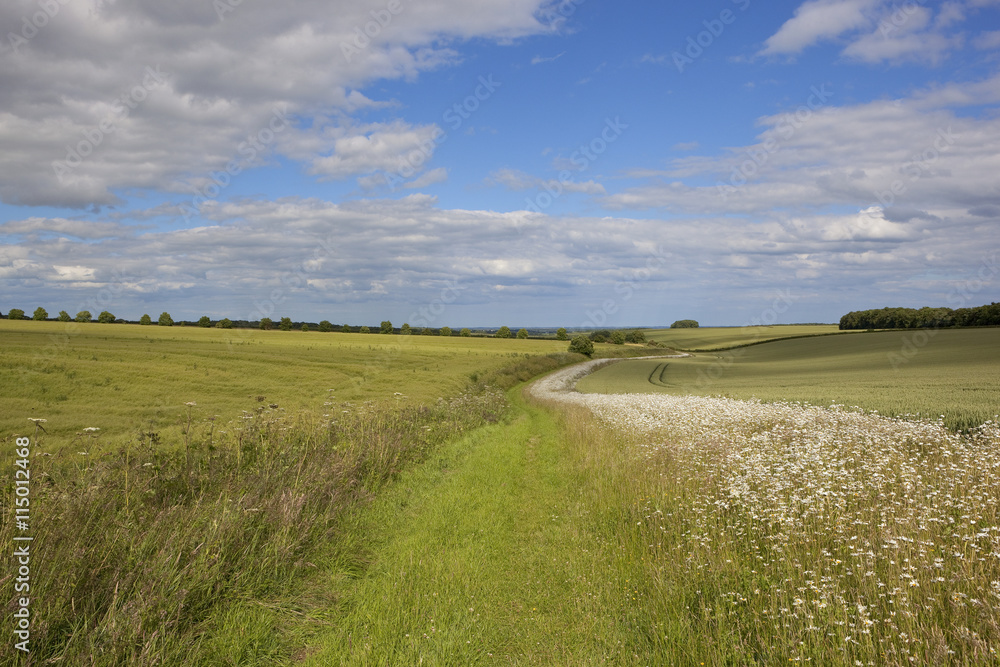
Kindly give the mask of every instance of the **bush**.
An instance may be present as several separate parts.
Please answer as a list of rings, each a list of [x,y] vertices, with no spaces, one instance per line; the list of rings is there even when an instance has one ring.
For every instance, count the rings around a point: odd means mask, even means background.
[[[344,333],[351,333],[351,329],[350,325],[346,324],[345,323],[342,327],[341,331]]]
[[[556,332],[556,339],[562,341],[568,340],[568,336],[566,328],[559,328]]]
[[[320,332],[333,332],[333,327],[332,323],[326,320],[322,320],[317,327]]]
[[[8,313],[7,320],[19,320],[24,319],[24,311],[20,309],[11,309]]]
[[[441,336],[449,337],[452,336],[452,331],[450,327],[445,326],[440,329],[439,334]]]
[[[265,317],[260,320],[259,327],[262,330],[269,330],[272,328],[273,322],[269,317]]]
[[[625,333],[619,330],[615,330],[611,335],[610,342],[616,345],[622,345],[626,342],[626,337]]]
[[[198,324],[200,327],[207,328],[211,326],[211,320],[208,315],[204,315],[198,320]]]
[[[301,326],[301,331],[304,332],[308,332],[310,331],[310,327],[307,323],[303,323]]]
[[[412,330],[409,324],[408,323],[404,323],[401,328],[400,330],[400,334],[403,335],[410,335],[412,334]]]
[[[152,318],[147,314],[143,314],[139,320],[139,324],[144,326],[152,324]]]
[[[460,336],[463,337],[471,337],[471,333],[470,329],[466,328],[462,328],[460,332]]]
[[[518,332],[517,334],[517,338],[520,339],[526,339],[530,336],[528,332],[525,328],[521,328]]]
[[[38,321],[43,321],[48,318],[48,314],[46,310],[41,307],[37,307],[33,314],[33,320]]]
[[[84,310],[77,313],[75,320],[82,323],[92,321],[92,314],[88,311]]]
[[[586,336],[581,334],[574,337],[571,342],[569,347],[569,351],[589,356],[593,356],[594,348],[593,342]]]
[[[113,314],[106,310],[100,313],[98,317],[98,322],[106,324],[109,323],[114,323],[116,318]]]
[[[173,326],[174,322],[172,318],[168,312],[164,311],[160,315],[158,319],[158,326]]]
[[[675,321],[675,322],[670,325],[670,328],[698,328],[699,324],[697,321],[689,319]]]
[[[225,329],[233,329],[233,324],[231,320],[227,318],[224,318],[216,323],[216,328]]]
[[[359,333],[365,334],[369,334],[371,331],[370,327],[366,326],[362,326],[359,331]]]
[[[72,320],[70,316],[67,311],[63,310],[59,314],[57,319],[61,322],[68,322]]]
[[[633,330],[626,335],[626,342],[631,343],[636,343],[640,344],[645,342],[645,335],[642,331],[638,330]]]
[[[502,326],[496,333],[494,337],[498,338],[502,338],[506,339],[511,338],[512,334],[510,328],[506,326]]]

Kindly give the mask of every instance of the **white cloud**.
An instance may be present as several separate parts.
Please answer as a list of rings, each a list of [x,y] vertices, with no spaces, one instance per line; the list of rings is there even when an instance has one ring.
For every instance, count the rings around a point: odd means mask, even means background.
[[[765,42],[765,46],[760,55],[796,55],[808,47],[821,41],[837,37],[846,32],[864,27],[871,22],[869,11],[882,2],[882,0],[809,0],[796,9],[793,17],[783,24],[780,29]]]

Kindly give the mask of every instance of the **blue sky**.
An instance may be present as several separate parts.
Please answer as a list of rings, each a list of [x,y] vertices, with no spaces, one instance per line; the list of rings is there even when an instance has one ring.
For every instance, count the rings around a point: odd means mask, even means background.
[[[706,3],[508,0],[379,0],[345,4],[298,0],[272,7],[259,2],[70,0],[50,5],[18,0],[0,7],[0,311],[108,309],[129,320],[167,310],[177,319],[275,317],[372,325],[384,319],[438,326],[664,326],[679,318],[735,327],[756,321],[833,322],[849,310],[886,306],[975,305],[997,300],[997,251],[1000,244],[1000,1],[934,2],[867,0],[773,2],[720,0]]]

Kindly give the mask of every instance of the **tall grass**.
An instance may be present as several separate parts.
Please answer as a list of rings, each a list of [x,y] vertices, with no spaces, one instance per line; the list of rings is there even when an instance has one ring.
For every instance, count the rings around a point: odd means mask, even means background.
[[[303,641],[302,634],[321,626],[338,605],[329,586],[308,584],[330,568],[361,568],[364,551],[343,524],[344,513],[375,494],[402,469],[457,433],[500,419],[507,408],[503,394],[488,387],[428,406],[402,407],[327,402],[325,414],[291,413],[259,403],[234,422],[223,425],[204,419],[195,405],[181,418],[189,424],[182,443],[162,443],[153,432],[137,433],[128,447],[96,457],[82,450],[32,459],[33,570],[31,656],[34,664],[142,665],[163,664],[223,665],[276,663],[290,660]],[[2,498],[5,517],[13,504],[13,486],[4,484]],[[3,521],[0,542],[12,544],[13,522]],[[14,479],[9,457],[2,468],[6,479]],[[44,434],[35,445],[44,450]]]
[[[1000,518],[999,513],[1000,427],[992,421],[967,434],[956,434],[939,423],[911,422],[839,410],[697,397],[570,395],[569,440],[593,473],[594,531],[616,547],[620,557],[613,576],[630,580],[634,611],[624,616],[641,646],[661,664],[770,665],[798,662],[855,665],[1000,665]]]

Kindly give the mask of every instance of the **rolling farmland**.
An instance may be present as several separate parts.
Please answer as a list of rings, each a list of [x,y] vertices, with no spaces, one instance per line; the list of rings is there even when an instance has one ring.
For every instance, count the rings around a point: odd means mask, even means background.
[[[891,416],[906,415],[935,419],[943,414],[947,425],[962,428],[982,423],[1000,412],[1000,328],[984,328],[919,332],[878,332],[784,340],[725,351],[697,354],[683,359],[627,361],[604,368],[579,382],[579,391],[594,393],[667,393],[761,399],[767,401],[799,401],[819,405],[837,404],[875,410]]]

